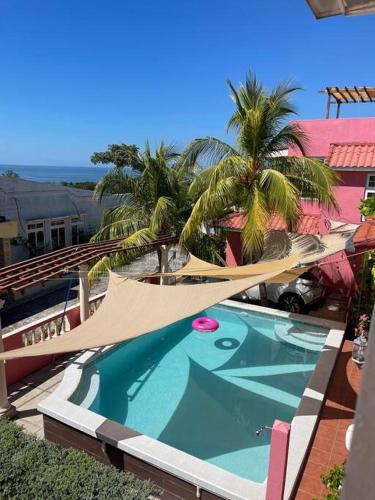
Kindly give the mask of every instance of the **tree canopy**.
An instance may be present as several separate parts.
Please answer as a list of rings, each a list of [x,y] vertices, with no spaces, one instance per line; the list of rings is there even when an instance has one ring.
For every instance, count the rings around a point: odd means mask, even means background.
[[[18,173],[11,169],[6,169],[1,175],[1,176],[11,178],[18,178],[20,177]]]
[[[90,160],[94,165],[99,164],[113,164],[117,168],[121,168],[128,167],[133,168],[138,170],[141,165],[141,157],[139,149],[136,145],[128,145],[123,143],[121,144],[109,144],[107,150],[103,152],[94,152],[91,156]]]
[[[331,188],[338,181],[335,172],[319,160],[303,156],[286,156],[281,152],[291,145],[297,147],[303,155],[307,138],[302,129],[289,120],[297,113],[290,98],[299,88],[287,83],[278,84],[271,92],[267,91],[254,75],[249,74],[244,82],[237,90],[229,80],[228,83],[235,109],[228,122],[227,130],[235,133],[235,145],[233,146],[213,137],[194,139],[184,152],[184,160],[189,164],[200,162],[209,165],[193,181],[189,189],[189,196],[196,200],[193,210],[181,234],[181,242],[186,241],[201,225],[234,210],[239,210],[247,214],[247,221],[242,232],[243,249],[249,254],[261,251],[268,225],[273,213],[277,213],[291,229],[295,226],[301,214],[300,197],[313,199],[322,206],[337,207]]]

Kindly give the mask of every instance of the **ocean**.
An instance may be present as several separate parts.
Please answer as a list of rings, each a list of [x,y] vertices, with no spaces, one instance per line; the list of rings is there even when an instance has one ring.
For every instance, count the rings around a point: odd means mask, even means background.
[[[97,182],[109,169],[108,167],[92,166],[83,167],[55,166],[28,166],[0,165],[0,175],[7,170],[11,170],[17,173],[20,178],[33,181],[58,183],[65,182],[71,182],[90,181]]]

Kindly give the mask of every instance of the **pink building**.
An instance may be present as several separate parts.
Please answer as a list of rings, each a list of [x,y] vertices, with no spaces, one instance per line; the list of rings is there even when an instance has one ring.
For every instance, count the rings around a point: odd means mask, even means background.
[[[339,173],[341,182],[333,189],[340,209],[331,213],[325,213],[315,204],[306,200],[301,200],[304,214],[297,232],[301,234],[311,234],[316,235],[329,233],[331,228],[330,220],[359,224],[362,218],[359,210],[359,206],[362,199],[375,195],[375,118],[344,118],[336,119],[301,120],[296,122],[306,133],[309,139],[304,155],[323,160]],[[347,259],[345,252],[325,260],[324,265],[319,268],[322,280],[328,291],[337,292],[345,295],[354,292],[357,287],[355,277],[358,273],[361,262]],[[247,217],[243,214],[232,214],[221,221],[219,225],[227,230],[226,260],[228,265],[233,266],[243,264],[241,237],[241,232]],[[281,221],[274,218],[270,223],[269,230],[286,230]],[[291,147],[287,153],[291,156],[300,156],[301,152]]]
[[[339,213],[330,213],[331,219],[352,223],[361,223],[361,216],[359,210],[359,206],[362,199],[372,196],[375,192],[375,118],[341,118],[337,119],[303,120],[294,122],[305,131],[309,139],[304,155],[321,159],[339,173],[341,183],[333,189],[340,208]],[[289,155],[301,155],[300,151],[290,148]],[[306,210],[310,211],[310,207],[305,203]]]

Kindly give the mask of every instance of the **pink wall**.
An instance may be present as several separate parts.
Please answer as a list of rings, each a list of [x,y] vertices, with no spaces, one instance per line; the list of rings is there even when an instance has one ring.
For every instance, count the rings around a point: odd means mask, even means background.
[[[329,212],[329,217],[334,220],[357,224],[361,222],[361,215],[359,209],[360,202],[365,197],[365,189],[367,182],[367,172],[361,171],[339,171],[338,173],[341,179],[341,181],[333,190],[337,202],[340,208],[339,212],[333,211]]]
[[[22,379],[26,376],[38,370],[53,361],[54,356],[40,356],[36,357],[24,358],[21,361],[16,359],[14,360],[7,361],[5,365],[7,385],[10,385]],[[28,326],[19,329],[3,338],[4,348],[5,351],[24,347],[22,337],[26,333],[37,328],[37,327],[62,316],[62,312],[59,312],[54,315],[48,317],[38,323],[33,323]],[[67,309],[66,314],[71,330],[80,324],[80,316],[79,305],[76,305]],[[96,300],[101,296],[97,296],[89,301],[91,302]],[[103,297],[105,294],[101,294]]]
[[[319,267],[315,267],[312,272],[316,275],[317,278],[321,280],[322,285],[325,287],[326,293],[333,293],[346,296],[355,292],[358,286],[356,280],[357,273],[352,261],[347,258],[347,254],[344,252],[340,252],[320,261],[319,262]]]
[[[241,232],[228,231],[227,235],[225,253],[226,251],[226,262],[228,266],[234,267],[242,264],[242,251]]]
[[[326,157],[331,143],[348,142],[375,142],[375,118],[341,118],[338,119],[299,120],[295,122],[307,133],[309,140],[305,153],[307,156],[322,157]],[[294,148],[289,148],[289,155],[298,155],[301,153]]]

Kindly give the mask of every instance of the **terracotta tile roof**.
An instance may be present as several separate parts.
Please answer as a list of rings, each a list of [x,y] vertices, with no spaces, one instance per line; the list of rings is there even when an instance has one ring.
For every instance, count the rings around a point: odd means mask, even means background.
[[[366,218],[366,219],[360,226],[356,232],[354,236],[353,241],[355,245],[365,245],[371,248],[375,248],[375,216],[371,216]]]
[[[375,167],[375,143],[346,143],[331,143],[326,162],[329,166],[338,168],[346,168],[350,167],[365,168]]]
[[[319,214],[303,214],[295,231],[300,234],[320,234],[320,227],[323,215]],[[243,229],[247,220],[247,215],[243,213],[233,213],[215,222],[216,227],[220,227],[228,229],[239,230]],[[282,231],[288,228],[282,219],[278,215],[274,214],[270,222],[269,227],[270,230],[277,230]]]

